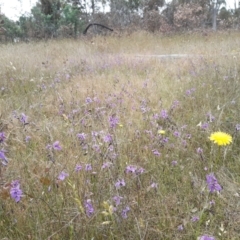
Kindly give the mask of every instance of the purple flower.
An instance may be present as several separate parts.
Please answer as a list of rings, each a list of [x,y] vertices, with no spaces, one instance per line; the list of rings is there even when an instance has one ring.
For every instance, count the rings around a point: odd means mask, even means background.
[[[199,221],[199,217],[197,216],[193,216],[191,219],[192,222],[196,222]]]
[[[203,152],[203,149],[199,147],[197,149],[197,153],[200,154],[204,153]]]
[[[205,123],[201,124],[201,128],[205,130],[209,127],[209,125],[206,121]]]
[[[168,118],[168,114],[166,110],[162,110],[160,115],[162,115],[160,116],[164,119],[167,119]]]
[[[58,180],[63,181],[65,178],[69,176],[69,174],[63,171],[59,174],[58,179]]]
[[[109,119],[109,123],[111,128],[115,128],[118,123],[119,123],[119,119],[114,115],[112,115]]]
[[[136,174],[142,174],[145,170],[145,169],[141,167],[136,170]]]
[[[91,164],[86,164],[85,167],[85,171],[91,171],[92,169],[92,168]]]
[[[4,142],[6,138],[5,133],[4,132],[0,132],[0,143]]]
[[[220,186],[219,184],[214,174],[215,173],[210,173],[210,174],[206,176],[206,180],[208,185],[209,191],[212,193],[216,191],[218,191],[218,192],[222,190],[221,184]]]
[[[193,88],[191,89],[190,89],[186,91],[186,95],[189,96],[194,92],[195,92],[195,90],[197,89]]]
[[[25,125],[26,123],[27,125],[27,119],[28,117],[23,113],[22,112],[19,120]]]
[[[87,199],[85,202],[84,206],[85,206],[86,215],[89,217],[91,217],[93,215],[94,211],[94,210],[91,199]]]
[[[157,188],[158,186],[158,184],[153,182],[150,186],[152,188]]]
[[[26,136],[25,141],[27,143],[30,141],[31,137],[30,136]]]
[[[240,124],[236,124],[235,129],[238,131],[240,131]]]
[[[137,169],[137,167],[135,166],[130,165],[126,167],[125,172],[128,173],[135,173]]]
[[[123,209],[121,214],[122,218],[126,219],[127,218],[127,214],[130,210],[130,208],[128,206],[124,209]]]
[[[215,237],[207,235],[202,235],[200,238],[199,236],[199,240],[215,240]]]
[[[183,225],[181,225],[183,224],[179,225],[177,229],[180,231],[183,231],[184,229]]]
[[[116,206],[120,205],[121,201],[122,198],[123,200],[123,197],[119,196],[114,196],[113,199],[114,201]]]
[[[103,137],[103,141],[107,143],[111,143],[112,141],[113,140],[111,135],[109,134],[108,134]]]
[[[60,150],[63,148],[59,145],[59,141],[55,141],[57,142],[54,142],[52,146],[54,150]]]
[[[102,167],[101,168],[103,169],[108,168],[113,164],[110,162],[107,162],[103,163]]]
[[[215,118],[211,113],[207,113],[207,117],[209,122],[213,122],[215,119]]]
[[[179,106],[179,101],[178,100],[174,100],[174,101],[171,108],[174,109]]]
[[[120,187],[124,187],[126,184],[124,180],[124,179],[119,180],[121,179],[119,179],[115,184],[115,186],[118,190]]]
[[[101,153],[100,145],[96,144],[95,143],[92,147],[92,148],[94,151],[99,153],[100,151]]]
[[[213,200],[212,200],[208,203],[212,206],[213,205],[215,205],[215,201]]]
[[[175,159],[173,162],[172,160],[172,165],[175,166],[177,165],[177,161]]]
[[[0,158],[2,161],[2,163],[5,167],[7,165],[8,161],[3,150],[0,150]]]
[[[168,143],[168,138],[167,137],[162,139],[162,143]]]
[[[21,189],[20,190],[20,185],[19,180],[16,180],[11,183],[10,194],[13,199],[17,202],[19,202],[21,200],[22,194],[23,193]]]
[[[87,97],[85,101],[87,104],[92,103],[94,101],[89,97]]]
[[[160,156],[161,155],[158,150],[154,149],[153,151],[152,149],[153,154],[156,156]]]
[[[77,133],[77,137],[78,137],[80,141],[84,142],[84,141],[86,138],[87,134],[83,133],[79,133],[78,135]]]
[[[176,131],[172,134],[176,137],[180,137],[180,133],[177,131]]]
[[[82,169],[82,166],[78,164],[75,166],[75,171],[78,172]]]

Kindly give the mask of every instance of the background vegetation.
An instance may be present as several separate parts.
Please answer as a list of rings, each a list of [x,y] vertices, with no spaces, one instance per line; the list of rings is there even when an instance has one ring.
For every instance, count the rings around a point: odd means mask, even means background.
[[[28,42],[34,40],[54,38],[76,38],[82,35],[84,29],[91,23],[95,23],[102,24],[111,28],[117,33],[127,32],[131,33],[137,30],[144,30],[150,32],[157,32],[166,33],[198,30],[205,31],[209,29],[217,30],[218,29],[239,29],[239,8],[226,9],[225,0],[174,0],[170,1],[158,0],[84,0],[39,0],[36,5],[32,9],[30,15],[22,15],[17,21],[13,21],[7,18],[4,13],[0,13],[0,42],[15,42],[24,41]],[[90,29],[88,34],[105,34],[110,33],[106,29],[94,26]]]
[[[0,184],[0,239],[127,239],[196,239],[205,235],[213,236],[213,239],[238,239],[240,234],[239,221],[239,186],[240,182],[239,145],[240,140],[239,129],[240,86],[239,81],[239,33],[235,32],[202,34],[198,33],[167,36],[145,32],[136,32],[131,35],[100,37],[77,40],[73,39],[33,43],[23,43],[1,46],[0,87]],[[230,145],[220,147],[210,141],[208,136],[217,131],[222,131],[231,135],[233,139]],[[211,173],[215,174],[216,180],[213,186],[219,183],[223,190],[211,192],[205,177]],[[189,54],[184,57],[175,56],[159,57],[158,54],[179,54]]]

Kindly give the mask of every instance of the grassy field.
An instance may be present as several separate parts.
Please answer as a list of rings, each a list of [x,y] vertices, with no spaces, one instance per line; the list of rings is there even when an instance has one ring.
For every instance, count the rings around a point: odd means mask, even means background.
[[[240,32],[223,32],[203,34],[198,33],[168,36],[139,32],[126,36],[113,36],[88,39],[54,41],[0,46],[0,198],[0,240],[64,239],[68,240],[79,239],[149,240],[161,239],[165,240],[179,239],[188,240],[239,239],[240,233],[240,77]],[[162,54],[191,54],[184,58],[160,58],[148,56]],[[211,134],[221,132],[218,136]]]

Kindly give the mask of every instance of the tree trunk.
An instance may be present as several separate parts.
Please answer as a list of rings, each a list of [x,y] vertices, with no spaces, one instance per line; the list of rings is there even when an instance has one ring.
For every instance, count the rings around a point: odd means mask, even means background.
[[[215,32],[217,29],[217,7],[215,3],[213,6],[212,24],[212,28]]]

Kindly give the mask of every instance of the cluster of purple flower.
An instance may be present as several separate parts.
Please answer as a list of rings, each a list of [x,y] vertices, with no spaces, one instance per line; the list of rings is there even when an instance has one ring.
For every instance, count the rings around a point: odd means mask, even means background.
[[[16,180],[11,183],[10,194],[13,199],[17,202],[19,202],[21,199],[23,195],[23,193],[21,189],[20,188],[20,184],[19,180]]]
[[[55,141],[52,145],[49,144],[45,147],[48,149],[53,149],[58,151],[62,150],[62,146],[61,148],[60,143],[59,141]]]
[[[125,172],[128,173],[132,173],[137,175],[141,174],[146,170],[141,167],[133,166],[134,165],[130,165],[126,167]]]
[[[206,176],[206,180],[208,185],[209,191],[212,193],[216,191],[218,192],[222,190],[222,188],[220,184],[218,182],[214,174],[215,173],[211,173]]]

